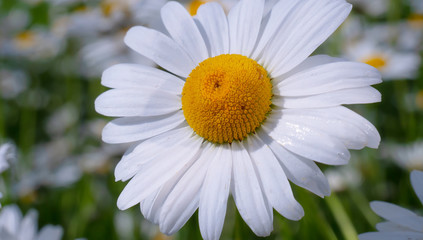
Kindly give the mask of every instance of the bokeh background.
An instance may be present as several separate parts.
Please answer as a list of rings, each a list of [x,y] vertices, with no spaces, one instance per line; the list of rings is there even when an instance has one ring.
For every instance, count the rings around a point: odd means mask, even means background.
[[[129,240],[134,239],[201,239],[196,213],[176,235],[168,237],[161,234],[156,226],[143,219],[138,207],[123,211],[117,210],[116,200],[126,183],[114,181],[114,167],[127,146],[106,144],[101,142],[101,131],[108,119],[94,112],[94,99],[107,89],[100,84],[101,72],[115,63],[133,63],[154,64],[129,50],[123,43],[124,34],[130,26],[141,25],[161,29],[159,9],[167,0],[0,0],[0,156],[8,162],[0,166],[0,188],[2,209],[15,205],[25,214],[31,209],[38,211],[38,228],[50,223],[63,228],[63,239],[85,238],[90,240],[103,239]],[[423,209],[410,184],[409,172],[414,169],[423,170],[423,68],[421,63],[423,34],[423,0],[349,0],[355,6],[347,21],[316,52],[371,64],[381,71],[384,82],[375,86],[382,94],[382,103],[350,107],[372,122],[380,132],[382,139],[379,149],[366,149],[352,152],[352,158],[348,166],[330,167],[319,165],[331,183],[332,195],[323,199],[292,184],[294,195],[305,210],[305,217],[298,222],[290,221],[275,213],[273,234],[263,239],[357,239],[357,234],[375,230],[375,224],[381,220],[370,209],[369,202],[373,200],[388,201],[422,213]],[[224,228],[221,239],[262,239],[254,235],[237,212],[234,203],[230,199]],[[202,1],[183,1],[191,15]],[[222,0],[226,10],[236,1]]]

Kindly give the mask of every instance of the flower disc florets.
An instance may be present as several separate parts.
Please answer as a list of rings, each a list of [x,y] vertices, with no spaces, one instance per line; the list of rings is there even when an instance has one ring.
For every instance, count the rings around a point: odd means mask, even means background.
[[[270,79],[265,69],[255,61],[242,55],[232,54],[225,54],[203,60],[190,74],[185,83],[182,94],[182,107],[184,115],[188,123],[196,133],[210,142],[221,143],[227,142],[230,143],[234,140],[241,140],[254,131],[265,119],[267,113],[271,110],[272,86]]]

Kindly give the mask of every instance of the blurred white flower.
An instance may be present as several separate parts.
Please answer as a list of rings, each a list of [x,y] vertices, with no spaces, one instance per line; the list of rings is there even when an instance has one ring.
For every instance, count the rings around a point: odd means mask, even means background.
[[[370,205],[373,211],[378,215],[388,221],[379,223],[375,227],[380,232],[372,232],[364,233],[359,235],[360,240],[423,240],[423,217],[418,215],[411,211],[390,203],[378,201],[373,201]],[[411,172],[410,179],[415,192],[423,205],[423,172],[415,170]]]
[[[19,182],[13,186],[13,189],[16,194],[22,197],[32,193],[42,186],[51,187],[65,187],[70,185],[79,180],[82,175],[82,171],[79,167],[77,161],[70,157],[75,144],[74,140],[71,138],[61,137],[63,138],[57,138],[50,142],[36,145],[34,148],[32,155],[34,160],[29,168],[22,166],[20,170]]]
[[[38,229],[38,213],[34,210],[30,210],[23,218],[21,211],[17,206],[13,205],[9,205],[0,210],[0,239],[5,240],[60,240],[63,234],[63,230],[61,226],[48,225],[44,226],[39,232]]]
[[[360,172],[359,172],[355,166],[354,168],[351,164],[343,166],[334,168],[326,170],[324,173],[328,180],[330,186],[332,190],[336,192],[343,191],[349,188],[354,188],[360,185],[362,181],[362,177]]]
[[[135,224],[133,216],[128,212],[117,211],[114,216],[114,229],[116,229],[119,240],[130,240],[134,238],[133,233],[134,235]]]
[[[59,136],[64,134],[66,130],[72,126],[74,124],[75,124],[78,119],[78,110],[76,106],[71,103],[67,103],[62,106],[55,111],[47,120],[45,126],[46,132],[50,134],[52,136]]]
[[[382,15],[386,13],[388,9],[389,5],[389,1],[385,0],[348,0],[353,6],[370,15],[373,16],[377,17]]]
[[[346,39],[344,42],[343,50],[345,58],[366,63],[378,69],[382,73],[382,78],[386,80],[403,79],[412,79],[416,77],[417,71],[421,61],[421,57],[416,50],[411,48],[419,42],[418,38],[412,43],[410,39],[402,38],[400,33],[407,31],[402,24],[393,25],[381,24],[372,26],[368,26],[355,18],[350,18],[343,30],[344,35]],[[392,43],[397,42],[396,45]],[[403,34],[409,37],[409,35]]]
[[[0,55],[6,56],[19,57],[23,57],[30,60],[44,60],[52,58],[59,54],[64,47],[62,39],[58,38],[51,32],[45,27],[39,26],[35,26],[28,29],[23,29],[10,36],[4,40],[3,44],[0,49]]]
[[[382,157],[392,159],[396,164],[405,169],[411,170],[416,169],[423,170],[423,141],[419,140],[409,144],[387,143],[382,143],[380,150]]]
[[[1,173],[9,168],[11,162],[15,161],[17,153],[16,152],[16,147],[14,144],[10,143],[5,143],[1,145],[0,146],[0,173]]]
[[[104,36],[98,40],[91,42],[87,44],[81,49],[80,54],[82,62],[81,67],[82,74],[88,77],[99,77],[104,70],[109,67],[115,64],[122,62],[135,63],[148,65],[153,67],[154,63],[152,61],[129,50],[126,46],[123,41],[124,36],[125,32],[119,32],[115,35],[111,36]]]
[[[0,93],[2,98],[7,99],[12,99],[16,97],[28,88],[28,77],[25,72],[24,72],[20,70],[4,69],[0,69]]]
[[[416,13],[423,14],[423,1],[419,0],[409,0],[410,2],[411,10]]]

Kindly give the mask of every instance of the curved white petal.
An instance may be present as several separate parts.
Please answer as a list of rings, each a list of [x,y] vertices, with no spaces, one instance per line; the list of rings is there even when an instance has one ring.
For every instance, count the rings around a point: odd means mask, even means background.
[[[188,139],[182,139],[177,150],[171,148],[169,152],[168,149],[163,149],[154,159],[149,161],[142,165],[138,172],[130,181],[126,186],[120,195],[117,202],[118,208],[124,210],[140,202],[153,193],[161,186],[176,174],[187,164],[192,160],[196,158],[196,155],[200,148],[202,140],[195,136]]]
[[[196,66],[208,57],[208,51],[205,43],[202,37],[200,32],[192,18],[183,6],[177,2],[171,1],[162,7],[161,12],[161,16],[163,23],[170,35],[174,40],[177,43],[186,51],[193,61]]]
[[[259,62],[268,70],[272,78],[282,75],[292,69],[307,58],[310,54],[332,34],[346,18],[351,10],[351,5],[343,0],[306,0],[300,2],[294,7],[280,25],[271,40],[267,43],[263,53],[262,58]]]
[[[171,191],[188,169],[190,168],[196,159],[193,161],[191,161],[187,164],[170,179],[164,184],[159,189],[144,200],[140,204],[140,208],[143,215],[146,219],[156,224],[160,224],[160,216],[163,204]]]
[[[0,222],[4,223],[3,228],[6,230],[3,232],[8,232],[12,234],[13,235],[17,234],[19,231],[20,224],[22,220],[22,214],[19,208],[15,205],[10,205],[3,207],[1,212],[0,210]]]
[[[58,240],[62,239],[63,233],[63,228],[59,226],[49,225],[45,225],[40,231],[36,239],[34,240]]]
[[[250,156],[241,143],[235,140],[232,144],[233,168],[233,185],[232,194],[239,212],[243,219],[257,236],[268,236],[273,229],[273,216],[272,209],[262,191],[258,177],[255,172]]]
[[[160,66],[175,74],[186,78],[196,65],[187,53],[172,39],[160,32],[141,26],[138,26],[130,28],[124,39],[124,41],[128,46],[142,55],[152,60]]]
[[[257,45],[254,50],[252,57],[253,59],[257,59],[259,57],[263,50],[267,45],[270,40],[278,30],[281,24],[287,17],[291,12],[293,8],[302,1],[278,1],[272,8],[270,14],[269,19],[259,40]],[[265,5],[268,5],[268,0]]]
[[[347,163],[350,158],[350,154],[347,148],[341,142],[336,140],[324,133],[307,127],[295,122],[285,120],[276,114],[271,114],[264,124],[262,125],[264,130],[276,141],[290,151],[306,158],[308,158],[321,163],[332,165],[342,165]]]
[[[291,97],[312,95],[325,93],[343,89],[363,87],[375,84],[382,82],[380,73],[374,68],[367,64],[352,62],[336,62],[334,63],[323,64],[302,71],[283,80],[275,86],[277,89],[277,94],[284,97]]]
[[[363,149],[367,144],[368,140],[366,133],[358,126],[343,118],[344,116],[338,113],[338,108],[320,108],[318,109],[286,109],[279,111],[275,111],[274,114],[279,113],[283,116],[284,120],[291,122],[295,122],[303,126],[326,133],[327,134],[334,137],[342,142],[348,149]]]
[[[155,136],[173,129],[185,121],[185,119],[182,111],[175,111],[177,112],[165,115],[149,117],[128,117],[120,118],[113,120],[106,125],[103,130],[102,135],[102,140],[107,143],[122,143],[138,141],[146,139]]]
[[[328,196],[330,195],[330,187],[327,179],[318,167],[312,160],[302,157],[287,150],[281,145],[272,139],[263,131],[259,130],[257,132],[262,140],[267,144],[274,154],[279,161],[289,180],[295,184],[312,192],[321,197]]]
[[[246,140],[246,148],[258,173],[258,177],[262,184],[263,191],[271,206],[282,215],[287,218],[293,220],[300,220],[304,215],[304,211],[300,204],[295,199],[290,185],[283,170],[275,156],[268,146],[263,143],[256,135],[250,135]]]
[[[164,90],[170,92],[177,94],[181,94],[184,85],[184,81],[177,77],[173,75],[158,69],[151,67],[143,65],[137,64],[117,64],[105,70],[102,75],[101,81],[102,85],[112,88],[127,89],[140,88],[147,87]]]
[[[217,150],[214,158],[211,162],[201,190],[198,217],[199,215],[199,223],[202,236],[206,240],[212,240],[219,239],[223,228],[227,205],[231,180],[232,166],[232,157],[231,150],[228,144],[216,146]]]
[[[360,240],[419,240],[423,239],[423,233],[411,232],[368,232],[370,233],[365,233],[358,236]]]
[[[192,129],[189,126],[178,129],[172,130],[155,137],[149,139],[139,144],[135,145],[126,151],[121,160],[117,165],[115,169],[115,175],[116,181],[126,181],[135,175],[139,171],[143,164],[154,159],[163,151],[169,152],[174,151],[178,151],[180,142],[182,142],[189,138],[193,133]]]
[[[240,54],[248,57],[251,55],[257,40],[257,38],[260,28],[263,15],[264,4],[264,0],[244,0],[236,4],[230,11],[228,15],[229,32],[230,46],[230,54]]]
[[[129,89],[111,89],[101,94],[95,101],[95,110],[99,113],[106,116],[121,117],[144,116],[154,116],[166,114],[177,111],[182,108],[181,98],[175,94],[157,89],[143,87],[145,88]]]
[[[211,57],[229,53],[229,29],[226,15],[222,8],[220,4],[212,2],[210,3],[204,4],[199,7],[196,17],[199,21],[203,27],[209,41],[210,41],[210,45]]]
[[[402,226],[406,227],[415,231],[422,231],[423,227],[423,217],[418,216],[413,212],[409,210],[390,203],[379,201],[373,201],[370,205],[373,211],[380,216],[390,221]]]
[[[171,191],[163,204],[160,216],[160,230],[166,234],[171,235],[180,229],[188,220],[199,206],[200,194],[201,188],[210,162],[214,157],[215,148],[213,144],[205,141],[203,150],[200,154],[200,156],[184,174]]]
[[[357,88],[342,89],[335,91],[320,94],[304,96],[294,97],[275,97],[272,99],[272,103],[279,107],[286,108],[314,108],[331,107],[338,106],[344,104],[360,104],[380,102],[381,100],[381,93],[372,87],[361,87]]]
[[[422,171],[414,170],[413,172],[412,170],[410,177],[413,188],[421,203],[423,204],[423,173]]]
[[[37,234],[38,228],[38,213],[34,210],[30,210],[25,216],[20,224],[20,229],[17,233],[17,238],[19,239],[26,240],[30,240],[35,239]]]
[[[381,232],[395,232],[402,231],[402,232],[406,231],[410,231],[411,229],[408,228],[397,224],[393,222],[387,221],[388,222],[384,222],[376,224],[376,229]]]
[[[294,75],[307,70],[321,65],[338,62],[347,61],[347,60],[341,58],[337,58],[326,55],[314,55],[307,58],[302,62],[298,65],[288,72],[273,79],[274,85],[275,85],[288,78]]]

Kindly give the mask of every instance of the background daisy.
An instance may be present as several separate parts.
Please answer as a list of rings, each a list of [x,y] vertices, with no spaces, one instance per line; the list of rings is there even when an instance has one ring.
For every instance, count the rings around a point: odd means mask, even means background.
[[[359,240],[400,239],[413,239],[417,240],[423,238],[423,217],[418,215],[411,211],[390,203],[378,201],[372,201],[371,206],[372,210],[378,215],[388,221],[379,223],[375,226],[379,232],[374,232],[364,233],[359,235]],[[421,203],[423,204],[423,189],[421,184],[423,181],[423,171],[411,171],[410,178],[412,186]]]

